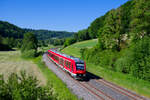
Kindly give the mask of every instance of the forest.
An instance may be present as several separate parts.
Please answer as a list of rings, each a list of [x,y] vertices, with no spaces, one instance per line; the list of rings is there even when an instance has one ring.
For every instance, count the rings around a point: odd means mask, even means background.
[[[98,43],[95,47],[91,48],[82,48],[81,50],[82,56],[83,54],[82,58],[88,61],[110,70],[120,72],[126,74],[130,74],[135,77],[141,79],[145,80],[150,81],[150,19],[150,1],[148,0],[129,0],[129,1],[122,5],[116,9],[113,9],[109,11],[104,15],[94,20],[91,24],[87,29],[80,30],[77,34],[74,34],[74,37],[69,39],[71,40],[69,41],[74,40],[74,42],[69,42],[66,40],[64,44],[64,48],[65,47],[73,43],[78,41],[82,41],[95,38],[98,38]]]

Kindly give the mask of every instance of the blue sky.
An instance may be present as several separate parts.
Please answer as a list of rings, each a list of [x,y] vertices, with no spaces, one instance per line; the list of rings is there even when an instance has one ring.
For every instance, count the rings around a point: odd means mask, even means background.
[[[63,31],[72,31],[76,32],[79,30],[87,28],[93,20],[94,20],[98,17],[103,15],[108,11],[114,8],[116,8],[128,1],[129,0],[0,0],[0,20],[7,21],[18,26],[22,28],[42,29],[43,29]]]

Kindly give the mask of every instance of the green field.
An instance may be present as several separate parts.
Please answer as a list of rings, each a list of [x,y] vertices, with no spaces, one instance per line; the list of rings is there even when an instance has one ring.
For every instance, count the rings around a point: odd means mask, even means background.
[[[78,42],[63,49],[61,52],[71,55],[76,57],[80,57],[80,49],[83,48],[90,48],[96,45],[98,41],[97,39],[92,39],[94,40],[89,40],[81,42]]]
[[[126,75],[118,72],[114,72],[110,70],[108,70],[102,67],[97,65],[93,65],[92,63],[86,62],[87,68],[88,71],[105,79],[112,82],[129,89],[134,91],[139,94],[142,95],[149,97],[150,97],[150,82],[149,82],[142,80],[137,79],[129,75]],[[67,47],[62,50],[62,52],[68,54],[68,55],[72,55],[76,57],[81,57],[80,54],[80,49],[83,48],[91,48],[91,47],[96,45],[97,41],[98,40],[89,40],[87,41],[79,42]]]

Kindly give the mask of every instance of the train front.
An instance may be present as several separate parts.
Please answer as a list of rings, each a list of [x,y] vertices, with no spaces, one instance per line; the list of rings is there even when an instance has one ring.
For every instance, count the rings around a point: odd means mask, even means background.
[[[80,79],[78,80],[83,79],[86,77],[86,65],[84,61],[79,59],[75,61],[76,69],[76,79]]]

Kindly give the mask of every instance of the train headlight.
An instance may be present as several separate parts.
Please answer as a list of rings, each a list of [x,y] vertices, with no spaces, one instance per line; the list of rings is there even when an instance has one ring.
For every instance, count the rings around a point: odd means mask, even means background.
[[[86,75],[87,74],[83,74],[84,78]]]

